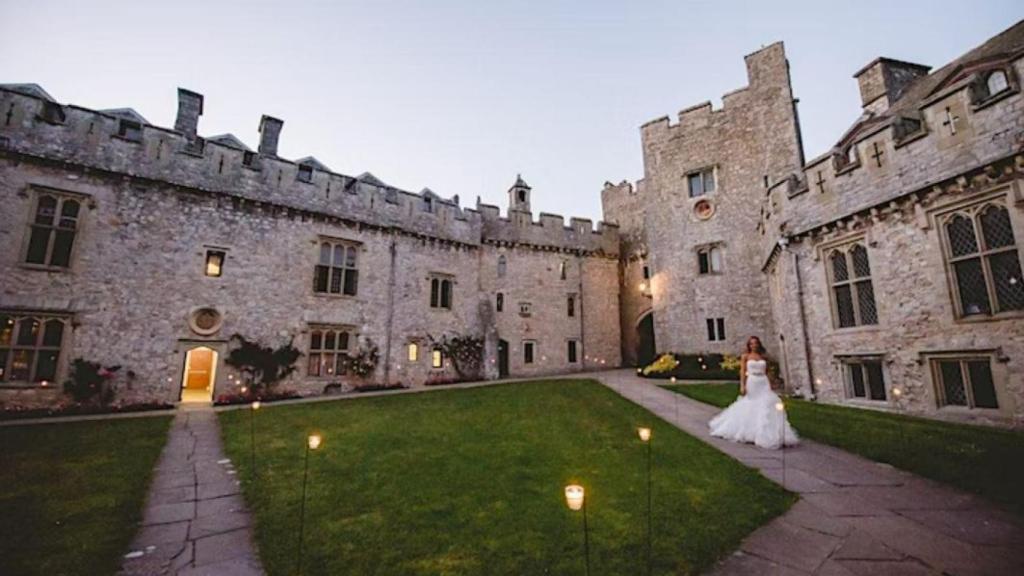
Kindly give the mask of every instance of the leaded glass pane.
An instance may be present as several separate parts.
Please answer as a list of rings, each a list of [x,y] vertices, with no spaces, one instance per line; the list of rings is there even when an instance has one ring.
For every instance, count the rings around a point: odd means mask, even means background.
[[[721,250],[718,248],[713,248],[710,250],[711,270],[714,272],[720,272],[722,268],[721,261]]]
[[[439,279],[433,278],[431,281],[430,306],[435,308],[439,306],[439,296],[440,290],[439,283]]]
[[[980,215],[980,221],[985,244],[987,249],[991,249],[1014,245],[1014,237],[1012,227],[1007,209],[1003,207],[994,205],[989,207]]]
[[[324,344],[323,348],[326,350],[334,350],[336,347],[336,337],[335,332],[331,331],[326,331],[324,339]]]
[[[17,345],[22,346],[32,346],[36,345],[40,325],[39,321],[31,318],[23,318],[18,325]]]
[[[998,402],[996,396],[990,362],[987,360],[973,360],[965,362],[968,373],[971,388],[973,403],[972,407],[983,408],[998,408]]]
[[[989,262],[999,311],[1016,310],[1024,310],[1024,284],[1017,250],[1012,250],[989,256]]]
[[[988,295],[980,258],[973,258],[968,260],[958,262],[954,264],[954,269],[961,302],[962,311],[965,316],[991,313],[991,307]]]
[[[876,305],[873,293],[873,286],[870,280],[860,281],[856,283],[856,290],[860,315],[860,323],[864,325],[872,325],[878,322]]]
[[[327,292],[330,267],[322,265],[317,265],[315,269],[314,282],[314,292]]]
[[[331,267],[331,273],[330,292],[336,294],[341,292],[341,285],[343,272],[343,268]]]
[[[966,395],[962,378],[961,366],[959,361],[941,361],[939,364],[939,370],[943,388],[946,405],[967,405]]]
[[[340,332],[338,340],[338,349],[347,351],[349,348],[349,334],[346,332]]]
[[[693,174],[688,176],[689,195],[691,198],[700,196],[704,194],[704,192],[701,174]]]
[[[978,246],[973,224],[971,220],[963,215],[957,214],[947,223],[946,228],[952,255],[956,257],[972,254],[978,252]]]
[[[49,196],[43,196],[39,198],[36,216],[35,223],[40,225],[51,226],[53,225],[57,204],[56,198]]]
[[[61,267],[67,267],[70,262],[70,258],[74,237],[74,231],[60,229],[55,232],[55,237],[49,265]]]
[[[708,254],[707,252],[702,250],[698,254],[699,274],[708,274],[710,271],[710,266]]]
[[[886,400],[886,393],[884,379],[881,362],[875,361],[868,361],[864,365],[867,376],[868,385],[870,392],[870,398],[873,400]]]
[[[309,355],[309,359],[308,374],[311,376],[320,376],[320,353],[312,353]]]
[[[835,294],[837,314],[838,314],[839,327],[850,327],[856,325],[851,290],[849,285],[835,286]]]
[[[334,354],[326,353],[321,355],[321,362],[319,375],[323,376],[329,376],[334,374]]]
[[[322,349],[322,335],[320,331],[314,331],[311,333],[310,344],[310,350],[318,350]]]
[[[43,346],[48,347],[60,347],[62,338],[64,325],[62,321],[58,320],[50,320],[46,322],[43,337]]]
[[[350,361],[350,359],[347,354],[338,354],[336,357],[336,362],[335,373],[339,375],[346,375],[348,372]]]
[[[832,263],[833,275],[833,281],[836,282],[846,281],[849,277],[848,268],[845,254],[839,251],[834,251],[830,258]]]
[[[974,403],[974,407],[985,408],[998,408],[998,404],[989,360],[973,360],[967,362],[968,371]]]
[[[325,242],[321,244],[320,249],[320,258],[319,263],[322,265],[329,265],[331,262],[331,245]]]
[[[33,264],[45,264],[46,253],[51,233],[51,229],[42,227],[33,226],[31,232],[26,258],[26,262]]]
[[[861,398],[865,397],[865,388],[863,378],[863,372],[861,364],[850,364],[848,368],[850,376],[853,396],[856,397]]]
[[[10,375],[10,380],[21,381],[28,381],[30,377],[30,371],[35,352],[31,350],[14,350],[11,358]]]
[[[0,346],[4,347],[9,346],[12,340],[14,328],[14,320],[12,317],[5,315],[0,315]]]
[[[345,266],[349,268],[355,268],[357,260],[357,248],[351,245],[346,251],[346,257]]]
[[[506,275],[507,267],[507,260],[505,256],[500,256],[498,260],[497,270],[497,274],[500,279]]]
[[[34,381],[38,382],[46,380],[51,381],[55,379],[56,375],[56,371],[59,352],[57,351],[44,350],[39,352],[37,360],[36,373],[35,371]]]
[[[853,263],[854,275],[859,278],[869,277],[871,273],[867,250],[860,244],[854,246],[850,253]]]
[[[345,247],[340,245],[335,245],[333,249],[333,260],[332,265],[339,267],[343,265],[345,258]]]
[[[344,285],[344,294],[352,296],[357,295],[358,285],[358,271],[355,269],[347,269],[345,274]]]
[[[76,221],[79,213],[79,203],[74,200],[65,200],[61,208],[61,218],[59,224],[60,227],[70,229],[74,229],[76,225]]]

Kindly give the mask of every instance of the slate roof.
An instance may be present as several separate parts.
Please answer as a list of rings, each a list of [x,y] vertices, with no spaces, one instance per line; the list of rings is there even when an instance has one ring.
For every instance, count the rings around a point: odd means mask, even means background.
[[[52,102],[57,101],[38,84],[32,83],[6,83],[4,84],[0,84],[0,88],[43,99]]]
[[[207,140],[213,142],[236,149],[251,152],[253,151],[245,145],[242,141],[232,134],[228,133],[223,134],[207,138]]]

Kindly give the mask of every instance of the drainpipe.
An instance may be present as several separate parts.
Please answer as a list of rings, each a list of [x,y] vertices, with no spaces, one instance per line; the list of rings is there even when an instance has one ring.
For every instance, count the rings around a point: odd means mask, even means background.
[[[807,327],[806,314],[804,302],[804,293],[800,268],[800,261],[799,254],[794,251],[788,250],[789,239],[785,237],[779,240],[779,246],[785,251],[791,253],[794,269],[795,277],[797,285],[797,293],[800,326],[803,342],[805,355],[806,371],[808,375],[808,385],[810,389],[812,398],[817,396],[813,371],[812,354]]]
[[[579,371],[586,371],[586,365],[584,323],[584,305],[583,282],[583,266],[584,260],[581,258],[579,253],[577,253],[579,275],[578,296],[578,310],[580,336],[579,341],[579,348],[577,351],[577,361],[580,367]]]
[[[389,244],[390,260],[388,290],[387,323],[385,345],[385,372],[384,383],[386,387],[391,384],[390,377],[392,361],[391,356],[394,307],[394,292],[396,272],[396,259],[397,251],[394,231],[392,231],[390,245]]]

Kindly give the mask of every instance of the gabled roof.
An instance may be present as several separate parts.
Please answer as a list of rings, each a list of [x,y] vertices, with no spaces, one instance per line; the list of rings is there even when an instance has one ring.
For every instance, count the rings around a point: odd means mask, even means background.
[[[927,104],[929,98],[952,86],[972,73],[1001,63],[1024,54],[1024,19],[1002,32],[931,73],[920,77],[908,86],[899,98],[880,114],[860,117],[838,142],[837,147],[843,146],[866,126],[890,121],[901,116],[915,114],[917,110]]]
[[[117,108],[115,109],[111,109],[101,110],[98,112],[123,118],[144,124],[151,124],[144,117],[132,108]]]
[[[253,151],[249,148],[235,136],[229,133],[214,136],[206,139],[209,141],[240,150],[251,152]]]
[[[356,179],[362,182],[382,187],[388,186],[387,184],[380,180],[371,173],[369,172],[365,172],[360,174]]]
[[[7,84],[0,84],[0,88],[39,98],[53,102],[57,101],[38,84],[32,83],[9,83]]]
[[[330,171],[330,169],[325,165],[312,156],[307,156],[296,161],[297,164],[302,165],[307,165],[312,166],[317,169],[323,171]]]

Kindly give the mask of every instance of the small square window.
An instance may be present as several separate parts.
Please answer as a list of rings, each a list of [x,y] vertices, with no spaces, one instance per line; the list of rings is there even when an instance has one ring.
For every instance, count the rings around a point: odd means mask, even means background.
[[[532,316],[532,304],[528,302],[521,302],[519,305],[519,312],[520,316],[524,317],[528,317]]]
[[[991,365],[991,359],[987,357],[936,359],[932,364],[940,406],[962,406],[973,409],[978,408],[996,409],[999,407]]]
[[[297,175],[297,180],[302,182],[311,183],[313,179],[313,166],[309,165],[299,165]]]
[[[209,277],[219,277],[222,275],[223,267],[226,257],[226,253],[224,251],[214,250],[208,250],[206,253],[206,258],[205,275]]]
[[[706,318],[708,341],[715,342],[726,340],[724,318]]]
[[[847,396],[851,398],[859,398],[880,401],[885,401],[887,397],[885,381],[881,361],[875,358],[845,360],[848,386]]]
[[[709,168],[687,175],[688,190],[690,198],[695,198],[715,191],[716,186],[714,169]]]
[[[123,119],[119,121],[118,131],[117,135],[122,138],[130,141],[137,142],[142,141],[142,126],[139,122]]]

